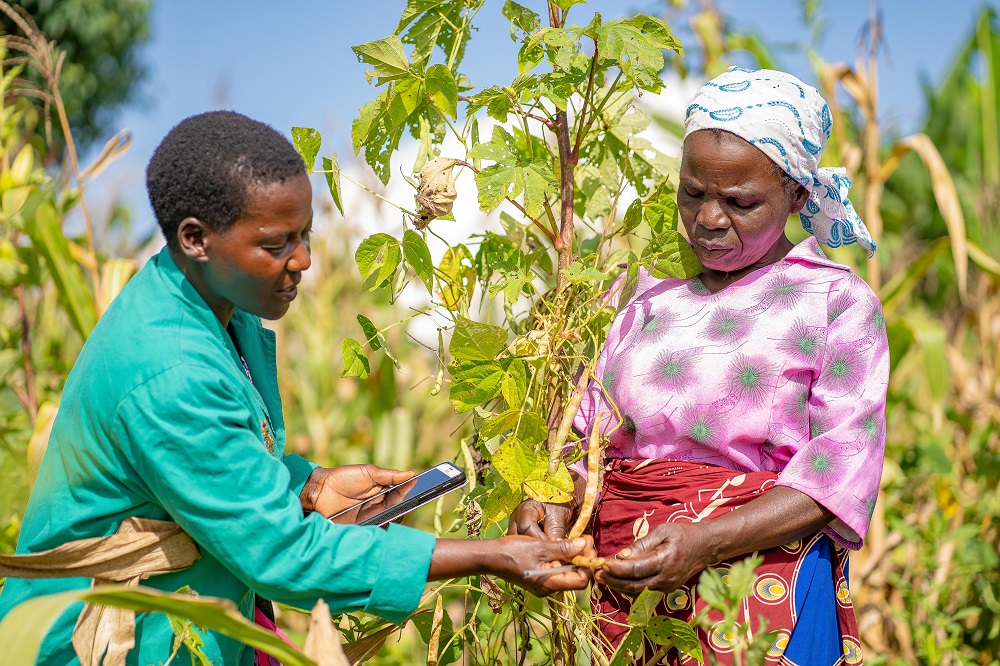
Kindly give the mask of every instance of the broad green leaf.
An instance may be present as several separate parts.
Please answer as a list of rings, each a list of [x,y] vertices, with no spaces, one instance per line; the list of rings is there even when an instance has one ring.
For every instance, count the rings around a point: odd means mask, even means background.
[[[399,38],[394,35],[382,39],[368,42],[351,47],[357,56],[359,61],[372,66],[374,71],[365,72],[370,81],[374,75],[382,82],[401,78],[410,74],[409,62]]]
[[[359,342],[352,338],[346,338],[342,344],[342,356],[344,364],[344,369],[340,377],[345,377],[356,376],[364,379],[368,377],[370,372],[369,362]]]
[[[501,479],[495,485],[489,493],[483,506],[484,527],[508,518],[521,501],[523,495],[519,488],[513,488],[505,481]]]
[[[440,295],[443,303],[448,310],[453,312],[462,311],[471,300],[475,289],[476,281],[476,272],[472,255],[464,245],[458,245],[447,248],[438,267],[439,274]]]
[[[506,369],[502,363],[495,361],[485,362],[460,364],[452,373],[452,379],[449,398],[458,413],[462,413],[487,402],[499,396],[501,389],[501,384],[506,373]]]
[[[647,588],[643,590],[633,603],[629,615],[629,624],[635,627],[646,627],[664,596],[663,592],[658,591]]]
[[[58,216],[52,204],[47,201],[41,201],[34,209],[34,214],[26,220],[25,229],[31,239],[33,247],[44,259],[54,282],[61,302],[73,326],[85,340],[97,322],[97,313],[93,296],[86,286],[87,284],[80,267],[72,256],[67,238],[63,233]]]
[[[489,116],[500,122],[504,122],[513,107],[513,99],[514,91],[507,92],[507,90],[495,86],[486,89],[470,98],[468,109],[469,116],[479,109],[485,107]],[[472,146],[479,145],[479,141],[473,139]]]
[[[371,290],[378,288],[394,275],[402,258],[398,241],[390,235],[383,233],[378,233],[363,240],[355,254],[355,260],[362,277],[367,282],[371,281]]]
[[[453,119],[457,117],[458,89],[453,74],[445,65],[437,64],[427,69],[425,76],[425,85],[428,94],[437,108],[448,115]]]
[[[514,488],[520,488],[525,481],[538,470],[543,463],[547,468],[547,456],[543,462],[532,447],[514,437],[510,437],[501,444],[493,455],[492,463],[497,472]]]
[[[377,97],[361,107],[358,117],[352,122],[352,146],[355,154],[359,154],[364,144],[368,142],[385,111],[389,95],[389,90],[385,89]]]
[[[501,211],[499,218],[499,222],[505,233],[507,239],[515,248],[522,249],[523,244],[526,237],[526,233],[524,225],[505,211]]]
[[[626,235],[632,232],[641,223],[643,210],[642,204],[640,200],[636,199],[629,206],[623,218],[623,225],[620,232],[621,235]]]
[[[527,382],[528,372],[527,365],[524,361],[518,360],[514,360],[510,364],[503,380],[501,387],[501,392],[508,405],[512,407],[518,407],[524,402],[527,392]]]
[[[412,57],[414,63],[424,63],[429,59],[436,45],[450,58],[454,58],[452,64],[456,69],[462,60],[472,27],[470,22],[464,22],[462,14],[468,4],[451,0],[408,0],[407,5],[396,28],[395,33],[400,34],[403,43],[415,45]]]
[[[319,132],[313,128],[293,127],[292,132],[293,145],[302,158],[306,167],[307,173],[312,173],[316,158],[321,146],[321,136]]]
[[[475,177],[481,211],[492,212],[506,197],[513,199],[523,193],[523,205],[528,215],[536,219],[541,214],[545,194],[556,190],[558,186],[555,176],[548,162],[541,159],[523,159],[514,138],[502,127],[496,125],[490,142],[477,144],[469,153],[470,157],[494,160],[495,164],[480,171]]]
[[[532,445],[540,443],[546,440],[548,435],[548,428],[544,419],[531,412],[521,412],[519,408],[514,407],[499,414],[493,415],[484,422],[480,432],[481,438],[490,439],[510,430],[514,431],[514,437],[527,444]]]
[[[592,266],[584,266],[582,261],[578,260],[565,268],[563,272],[567,280],[572,284],[576,284],[593,281],[604,281],[611,277],[610,274],[601,271]]]
[[[681,52],[681,45],[672,35],[668,25],[660,19],[653,17],[640,15],[627,19],[619,19],[606,22],[596,28],[597,44],[599,54],[602,61],[611,60],[619,67],[626,79],[639,89],[657,92],[661,89],[662,83],[659,74],[664,65],[663,49]]]
[[[507,331],[500,327],[474,321],[458,315],[455,319],[455,327],[448,351],[456,358],[464,360],[492,360],[502,351],[506,344],[507,338]]]
[[[425,285],[430,293],[433,294],[433,276],[434,268],[429,250],[422,236],[411,229],[405,231],[402,243],[403,254],[407,263],[413,268],[417,275]]]
[[[638,628],[632,628],[627,633],[615,651],[609,663],[609,666],[630,666],[636,663],[642,663],[641,659],[643,651],[643,631]]]
[[[326,180],[333,200],[341,215],[345,215],[342,201],[340,171],[339,164],[335,152],[331,158],[322,157]]]
[[[658,234],[668,231],[673,231],[677,230],[678,210],[673,192],[661,187],[654,193],[646,203],[643,209],[644,216],[647,223],[654,232]]]
[[[689,655],[700,663],[704,663],[704,658],[698,636],[692,626],[685,622],[675,618],[659,616],[649,618],[645,631],[646,635],[650,641],[658,645],[676,647],[681,653]]]
[[[0,624],[0,645],[4,646],[4,666],[34,666],[42,639],[55,621],[72,605],[81,601],[129,609],[138,613],[159,612],[190,619],[196,625],[218,632],[255,648],[261,648],[288,666],[316,666],[315,662],[271,632],[247,620],[230,600],[208,597],[196,597],[181,593],[172,594],[143,587],[137,589],[120,586],[103,586],[92,589],[72,591],[33,598],[13,608]]]
[[[702,267],[699,259],[684,237],[676,231],[668,231],[653,238],[642,253],[641,263],[656,279],[673,278],[688,279],[701,273]]]
[[[540,456],[540,463],[524,482],[525,492],[534,499],[541,502],[558,503],[567,502],[572,499],[574,488],[574,483],[565,462],[560,461],[555,474],[548,474],[548,455]]]
[[[523,36],[527,36],[540,28],[540,16],[533,11],[511,0],[507,0],[503,6],[502,13],[511,23],[510,34],[512,40],[516,42],[520,38],[518,32],[520,31]]]

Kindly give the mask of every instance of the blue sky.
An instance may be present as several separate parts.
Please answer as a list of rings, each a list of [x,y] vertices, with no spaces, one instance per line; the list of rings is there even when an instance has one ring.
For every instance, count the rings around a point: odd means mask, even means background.
[[[99,217],[101,206],[118,197],[132,207],[136,228],[149,228],[154,222],[144,193],[143,170],[154,148],[169,129],[184,117],[215,108],[231,108],[268,123],[287,134],[292,126],[313,126],[323,131],[323,151],[350,152],[350,126],[358,108],[375,95],[349,46],[391,34],[406,0],[298,0],[281,4],[263,0],[228,1],[162,0],[153,4],[152,39],[143,53],[151,74],[144,91],[146,103],[121,113],[118,124],[133,131],[133,145],[128,153],[92,185],[91,198]],[[882,58],[880,111],[888,125],[906,133],[917,130],[923,113],[919,77],[939,81],[972,26],[979,3],[968,0],[885,0],[881,5],[888,51]],[[718,8],[738,26],[754,30],[776,49],[780,66],[811,82],[812,68],[802,52],[781,45],[808,40],[798,0],[718,0]],[[470,44],[464,69],[477,88],[507,83],[516,76],[516,45],[510,40],[508,24],[500,15],[502,0],[488,0],[478,19],[479,29]],[[824,60],[853,62],[857,52],[858,34],[869,13],[867,0],[826,0],[823,13],[829,28],[818,49]],[[665,4],[649,0],[592,0],[571,10],[572,22],[587,22],[595,10],[607,17],[633,11],[659,12]],[[543,7],[541,0],[520,0],[537,11]]]

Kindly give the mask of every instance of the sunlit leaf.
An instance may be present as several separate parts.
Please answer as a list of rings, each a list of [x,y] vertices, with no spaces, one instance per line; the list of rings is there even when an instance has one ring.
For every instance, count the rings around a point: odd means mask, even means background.
[[[427,288],[429,293],[433,293],[433,274],[434,268],[429,250],[422,236],[411,230],[407,230],[404,234],[402,245],[403,254],[406,261],[413,269]]]
[[[642,663],[641,658],[643,651],[643,633],[641,629],[635,628],[631,628],[619,644],[610,661],[608,666],[630,666],[635,663]]]
[[[292,132],[293,145],[302,158],[306,167],[307,173],[311,173],[315,163],[315,159],[321,147],[321,136],[319,132],[313,128],[293,127]]]
[[[359,61],[372,66],[374,71],[365,72],[370,80],[374,77],[378,77],[382,81],[389,81],[409,75],[410,71],[409,62],[399,38],[394,35],[382,39],[368,42],[351,47]]]
[[[340,171],[339,164],[335,152],[330,158],[324,157],[322,159],[324,174],[334,203],[342,215],[344,215],[344,210],[342,201]]]
[[[650,641],[658,645],[675,647],[683,653],[691,656],[700,663],[705,663],[699,639],[693,627],[684,621],[674,618],[662,616],[650,617],[646,629],[646,635]]]
[[[427,69],[425,76],[425,84],[427,92],[438,109],[453,118],[457,118],[458,89],[453,74],[446,66],[438,64]]]
[[[505,346],[507,339],[507,331],[500,327],[471,320],[464,317],[458,316],[455,320],[455,327],[449,347],[449,351],[454,357],[465,360],[493,360]]]
[[[675,231],[666,231],[652,239],[642,253],[641,263],[650,273],[654,277],[659,279],[670,278],[688,279],[701,273],[702,269],[701,263],[694,251],[683,236]]]
[[[369,362],[359,342],[352,338],[346,338],[342,344],[342,354],[344,365],[344,369],[340,377],[345,377],[356,376],[364,379],[368,377],[370,372]]]
[[[499,396],[502,382],[506,374],[506,369],[503,364],[497,361],[464,363],[453,369],[449,398],[457,413],[466,412]]]
[[[525,36],[539,29],[541,25],[539,15],[533,11],[511,0],[507,0],[502,9],[502,14],[510,21],[511,25],[510,31],[511,39],[516,42],[520,37]]]
[[[665,596],[663,592],[650,589],[644,589],[633,603],[629,615],[629,624],[635,627],[645,627],[653,616],[657,607]]]
[[[363,240],[355,254],[355,260],[362,277],[368,284],[370,280],[372,290],[376,289],[394,276],[402,257],[398,241],[390,235],[383,233],[377,233]]]

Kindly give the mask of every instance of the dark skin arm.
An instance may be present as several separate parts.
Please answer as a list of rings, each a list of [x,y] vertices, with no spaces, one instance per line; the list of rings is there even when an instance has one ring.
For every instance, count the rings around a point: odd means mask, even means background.
[[[524,536],[511,536],[487,541],[448,539],[437,539],[427,580],[442,580],[482,574],[493,575],[525,588],[540,597],[562,590],[585,589],[592,577],[592,571],[585,569],[525,579],[521,574],[523,570],[556,567],[577,555],[594,556],[593,541],[589,536],[567,541],[553,541],[545,539],[541,540]],[[350,465],[336,468],[318,468],[313,471],[299,495],[304,512],[316,511],[325,516],[330,516],[380,492],[413,477],[413,473],[382,468],[372,465]]]
[[[718,518],[698,523],[669,523],[659,526],[608,561],[595,577],[600,582],[628,594],[638,594],[644,587],[669,592],[682,585],[706,567],[718,561],[785,544],[814,534],[831,521],[833,514],[802,492],[789,487],[775,486],[760,496],[738,509]]]

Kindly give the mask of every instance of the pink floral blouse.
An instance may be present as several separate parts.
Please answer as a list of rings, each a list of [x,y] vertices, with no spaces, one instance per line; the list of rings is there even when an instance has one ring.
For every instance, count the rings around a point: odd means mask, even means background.
[[[814,237],[796,246],[783,260],[755,271],[712,295],[699,278],[658,280],[642,271],[635,295],[620,309],[594,371],[604,389],[592,381],[574,425],[588,435],[596,412],[602,412],[602,431],[611,433],[606,455],[612,458],[662,458],[698,461],[744,471],[775,471],[778,485],[793,487],[816,500],[836,516],[826,531],[843,546],[859,548],[867,531],[878,493],[885,444],[885,404],[889,367],[888,347],[881,304],[866,283],[847,268],[828,259]],[[571,466],[586,475],[585,460]]]

